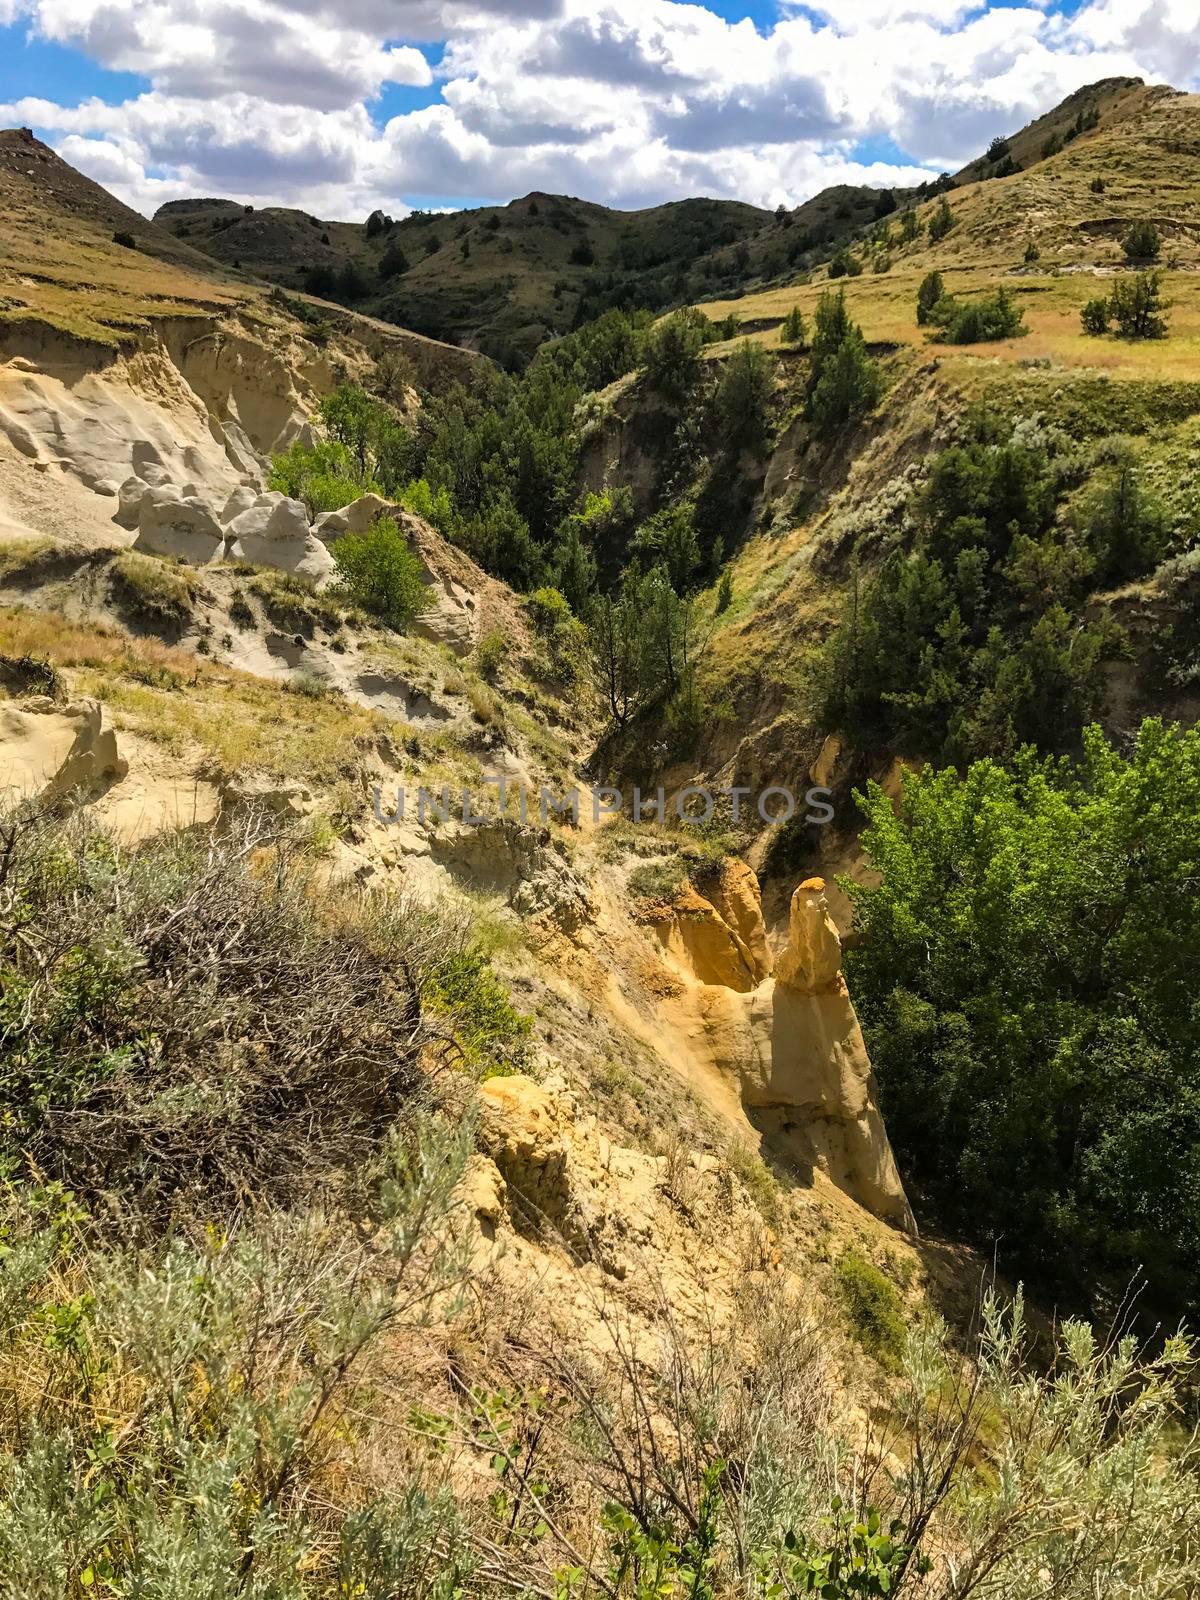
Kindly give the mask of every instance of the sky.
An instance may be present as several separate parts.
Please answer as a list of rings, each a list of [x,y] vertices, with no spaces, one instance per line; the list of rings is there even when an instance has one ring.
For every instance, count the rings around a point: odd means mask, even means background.
[[[960,165],[1086,83],[1117,74],[1200,89],[1200,0],[703,0],[0,0],[0,123],[31,127],[66,159],[148,216],[166,200],[198,195],[228,197],[253,205],[293,205],[330,219],[361,220],[377,206],[391,212],[503,202],[537,188],[629,209],[700,194],[792,207],[832,182],[902,185]]]

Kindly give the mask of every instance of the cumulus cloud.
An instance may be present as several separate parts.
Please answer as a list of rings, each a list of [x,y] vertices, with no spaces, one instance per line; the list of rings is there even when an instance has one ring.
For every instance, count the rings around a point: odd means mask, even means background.
[[[225,194],[248,203],[300,205],[325,215],[359,217],[375,206],[510,198],[534,188],[564,191],[627,207],[705,192],[770,205],[798,202],[830,182],[904,183],[971,158],[998,132],[1011,131],[1087,81],[1116,73],[1137,73],[1187,86],[1197,71],[1195,0],[1087,0],[1068,17],[1053,0],[796,0],[766,29],[682,0],[0,0],[0,20],[20,15],[31,34],[82,49],[102,67],[141,74],[151,87],[129,100],[66,106],[26,99],[5,112],[48,132],[68,158],[142,210],[183,193]],[[391,84],[420,89],[434,102],[384,119],[380,96]],[[892,166],[855,159],[860,141],[885,137],[912,159]]]

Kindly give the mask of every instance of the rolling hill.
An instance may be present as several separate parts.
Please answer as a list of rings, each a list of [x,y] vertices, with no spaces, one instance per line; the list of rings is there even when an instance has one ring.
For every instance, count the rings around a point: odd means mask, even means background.
[[[698,198],[626,213],[572,197],[533,193],[504,205],[440,214],[419,211],[398,222],[378,212],[362,223],[328,222],[299,209],[251,208],[220,198],[184,199],[160,208],[154,226],[235,271],[356,307],[431,336],[479,349],[509,367],[521,367],[545,339],[562,333],[613,306],[659,310],[691,301],[725,300],[801,278],[891,214],[923,201],[928,188],[890,190],[836,184],[793,209],[771,212],[733,201]],[[1146,90],[1138,79],[1112,79],[1080,89],[1057,107],[1003,142],[1006,161],[981,156],[944,184],[969,185],[1015,168],[1031,169],[1080,136],[1084,121],[1107,131],[1140,109]]]

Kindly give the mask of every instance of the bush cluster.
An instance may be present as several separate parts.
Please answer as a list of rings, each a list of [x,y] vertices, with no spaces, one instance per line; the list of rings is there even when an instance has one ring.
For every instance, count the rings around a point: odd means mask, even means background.
[[[908,777],[900,806],[874,788],[863,801],[870,824],[864,840],[884,883],[878,888],[852,888],[862,944],[848,957],[848,975],[879,1079],[888,1126],[903,1165],[942,1216],[1061,1301],[1100,1308],[1119,1302],[1133,1276],[1144,1269],[1148,1299],[1168,1325],[1195,1306],[1200,1289],[1200,1076],[1200,1022],[1192,981],[1200,947],[1191,886],[1200,867],[1200,734],[1148,721],[1126,757],[1091,728],[1078,764],[1024,753],[1007,769],[992,761]]]
[[[1051,436],[1035,428],[1014,429],[981,411],[970,421],[968,438],[935,458],[926,486],[910,495],[906,516],[916,530],[911,549],[893,549],[874,578],[859,588],[845,622],[831,640],[824,657],[826,715],[864,740],[942,760],[961,762],[985,755],[1007,758],[1028,742],[1049,750],[1069,750],[1102,703],[1105,661],[1118,643],[1110,629],[1085,617],[1085,602],[1095,587],[1143,575],[1163,555],[1166,536],[1164,517],[1126,457],[1095,472],[1089,491],[1062,517],[1059,511],[1088,468]]]

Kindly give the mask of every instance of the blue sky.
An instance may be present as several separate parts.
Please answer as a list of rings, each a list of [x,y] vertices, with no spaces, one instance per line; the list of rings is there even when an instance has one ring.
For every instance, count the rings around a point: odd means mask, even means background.
[[[503,201],[534,188],[571,192],[612,205],[637,206],[704,192],[766,205],[794,204],[831,182],[903,183],[967,161],[997,133],[1017,128],[1087,81],[1124,73],[1195,88],[1200,36],[1196,0],[820,0],[777,5],[764,0],[144,0],[0,0],[0,116],[32,126],[68,159],[143,211],[188,193],[225,194],[252,204],[295,204],[328,216],[360,216],[377,204],[393,209]]]

